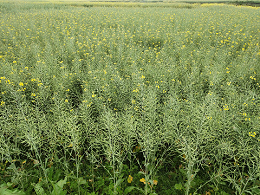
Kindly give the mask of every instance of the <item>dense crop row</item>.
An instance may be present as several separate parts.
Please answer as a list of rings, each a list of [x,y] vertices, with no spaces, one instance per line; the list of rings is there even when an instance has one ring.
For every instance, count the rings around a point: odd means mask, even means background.
[[[217,5],[191,6],[192,9],[159,7],[148,8],[84,7],[73,7],[62,5],[40,4],[36,5],[3,3],[0,7],[0,127],[1,181],[8,182],[30,194],[34,191],[38,194],[46,193],[97,194],[137,194],[144,193],[173,194],[206,193],[227,194],[259,193],[260,141],[259,123],[260,117],[260,73],[260,9],[254,8]]]

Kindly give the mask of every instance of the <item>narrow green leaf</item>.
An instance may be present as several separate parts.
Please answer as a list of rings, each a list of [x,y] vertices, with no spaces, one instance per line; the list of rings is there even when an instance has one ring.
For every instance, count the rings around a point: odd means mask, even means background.
[[[126,188],[124,192],[125,195],[129,193],[134,189],[135,189],[135,186],[130,186]]]
[[[119,179],[117,180],[115,185],[118,186],[125,180],[123,179]]]

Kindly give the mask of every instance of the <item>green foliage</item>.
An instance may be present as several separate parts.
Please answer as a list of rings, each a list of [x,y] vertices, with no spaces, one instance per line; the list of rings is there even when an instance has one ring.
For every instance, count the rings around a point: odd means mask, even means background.
[[[10,183],[4,184],[6,183],[2,184],[1,183],[0,190],[0,194],[3,195],[10,195],[14,194],[19,195],[25,195],[25,193],[21,191],[14,189],[16,190],[12,190],[8,189],[8,188],[13,185]]]
[[[259,194],[259,169],[260,165],[259,146],[260,91],[259,9],[251,7],[241,7],[206,4],[195,5],[164,3],[152,5],[136,3],[127,4],[95,3],[72,5],[68,3],[53,4],[49,3],[3,2],[0,6],[0,135],[0,194],[134,194]],[[119,5],[129,7],[118,9]]]

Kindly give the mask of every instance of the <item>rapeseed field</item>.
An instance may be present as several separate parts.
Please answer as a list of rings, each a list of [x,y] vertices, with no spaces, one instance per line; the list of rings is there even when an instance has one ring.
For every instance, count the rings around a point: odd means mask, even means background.
[[[260,8],[222,4],[132,3],[85,3],[21,2],[4,1],[0,5],[0,166],[0,194],[112,194],[222,194],[260,194],[260,177],[260,41]]]

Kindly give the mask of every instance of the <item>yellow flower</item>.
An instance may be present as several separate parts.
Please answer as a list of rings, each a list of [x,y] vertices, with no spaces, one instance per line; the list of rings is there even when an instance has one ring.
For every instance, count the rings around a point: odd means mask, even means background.
[[[157,180],[153,180],[153,184],[156,185],[158,184],[158,181]]]
[[[228,104],[227,106],[226,104],[223,106],[224,110],[229,110]]]
[[[145,178],[143,178],[139,180],[141,181],[139,182],[144,182],[142,183],[146,184]]]
[[[129,184],[130,183],[131,183],[133,179],[133,178],[130,174],[127,180]]]
[[[20,81],[19,86],[24,86],[23,82],[21,82]]]
[[[249,136],[255,137],[256,136],[256,132],[249,132]]]
[[[3,101],[1,101],[1,106],[5,105],[5,102]]]

